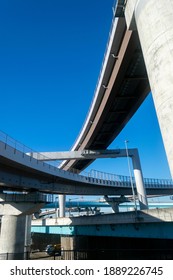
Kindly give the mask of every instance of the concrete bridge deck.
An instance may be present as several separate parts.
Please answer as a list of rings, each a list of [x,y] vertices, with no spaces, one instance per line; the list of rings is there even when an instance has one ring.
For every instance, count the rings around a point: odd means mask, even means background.
[[[31,231],[36,233],[44,233],[65,235],[74,236],[105,236],[120,237],[147,238],[158,238],[173,239],[173,208],[168,208],[166,209],[154,209],[139,211],[138,212],[132,211],[122,213],[110,214],[91,216],[66,218],[50,219],[43,219],[33,220],[32,223]]]
[[[74,173],[62,170],[52,165],[42,162],[11,146],[4,142],[0,141],[0,161],[1,165],[0,174],[0,187],[2,190],[25,191],[38,191],[48,193],[66,194],[85,195],[132,195],[132,190],[131,181],[129,176],[125,176],[120,179],[114,181],[86,176],[79,175]],[[145,185],[147,191],[147,195],[169,195],[173,194],[173,185],[171,180],[146,180]]]
[[[122,224],[137,223],[135,222],[142,223],[148,223],[169,222],[173,222],[173,208],[168,208],[164,209],[148,209],[140,211],[137,211],[137,213],[134,211],[123,212],[106,214],[101,215],[94,215],[71,217],[66,217],[54,219],[55,218],[41,219],[37,219],[32,221],[32,225],[43,226],[41,225],[52,226],[52,225],[59,226],[80,225],[90,225],[111,224]]]

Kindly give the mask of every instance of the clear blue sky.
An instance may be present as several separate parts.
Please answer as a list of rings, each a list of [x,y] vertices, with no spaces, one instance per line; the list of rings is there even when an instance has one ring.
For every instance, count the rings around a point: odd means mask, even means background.
[[[1,96],[0,129],[21,142],[38,151],[58,151],[69,150],[73,144],[80,130],[85,118],[93,96],[107,41],[112,19],[112,8],[114,0],[15,0],[0,1],[0,92]],[[129,139],[129,148],[139,148],[144,177],[165,178],[170,178],[170,174],[157,120],[151,95],[150,95],[126,127],[109,148],[124,148],[124,141]],[[128,176],[127,159],[112,159],[110,160],[98,160],[87,169],[94,169]]]

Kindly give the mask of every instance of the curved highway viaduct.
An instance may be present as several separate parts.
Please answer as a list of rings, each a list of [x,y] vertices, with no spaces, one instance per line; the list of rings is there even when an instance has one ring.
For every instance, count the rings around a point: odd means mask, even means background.
[[[173,177],[173,141],[172,137],[173,133],[173,58],[173,2],[169,0],[165,2],[162,0],[118,0],[114,12],[115,17],[113,21],[109,42],[97,86],[94,98],[83,127],[72,149],[74,151],[89,149],[88,150],[106,149],[116,137],[134,114],[151,90],[166,152],[171,173]],[[74,169],[78,172],[90,164],[93,160],[70,160],[62,162],[61,167],[65,170]]]
[[[121,131],[136,111],[149,93],[151,89],[165,147],[171,172],[173,176],[173,143],[172,139],[173,131],[173,46],[173,2],[168,0],[166,4],[161,0],[118,0],[115,9],[115,16],[112,26],[109,43],[93,101],[82,129],[71,150],[89,150],[106,149]],[[71,160],[63,163],[60,167],[66,170],[73,168],[80,170],[84,169],[90,162],[89,161]]]
[[[115,16],[111,31],[109,43],[93,101],[84,126],[72,149],[73,151],[84,150],[105,150],[120,132],[139,107],[151,89],[157,114],[166,151],[171,172],[173,176],[173,143],[172,139],[173,131],[173,44],[173,2],[170,0],[165,1],[161,0],[118,0],[115,9]],[[90,164],[92,160],[72,160],[63,162],[60,168],[67,170],[74,168],[80,171]],[[17,228],[17,219],[10,220],[7,222]],[[17,184],[22,184],[20,177],[13,177]],[[1,242],[1,252],[6,249],[3,246],[4,242]],[[29,175],[25,168],[25,175]],[[44,177],[43,172],[38,173]],[[38,184],[36,179],[33,184]],[[14,235],[14,246],[16,243]],[[43,183],[44,188],[48,187]],[[28,176],[23,176],[26,180]],[[9,232],[5,230],[2,232]]]

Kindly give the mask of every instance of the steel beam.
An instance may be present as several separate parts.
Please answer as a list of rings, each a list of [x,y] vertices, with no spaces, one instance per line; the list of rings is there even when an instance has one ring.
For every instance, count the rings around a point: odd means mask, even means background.
[[[145,189],[144,184],[142,172],[139,155],[137,149],[128,149],[128,153],[127,154],[127,149],[117,149],[113,150],[85,150],[77,151],[55,152],[33,153],[32,156],[38,160],[46,161],[48,160],[52,161],[53,160],[66,160],[77,159],[84,160],[88,159],[109,158],[126,157],[130,157],[132,160],[133,167],[135,180],[136,182],[136,186],[138,198],[139,199],[140,209],[144,209],[148,208],[147,198]]]

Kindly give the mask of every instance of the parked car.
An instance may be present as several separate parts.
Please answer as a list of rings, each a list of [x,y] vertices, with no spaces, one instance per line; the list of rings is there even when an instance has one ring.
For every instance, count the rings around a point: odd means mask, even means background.
[[[46,251],[48,255],[52,256],[55,255],[59,255],[60,257],[61,253],[61,244],[49,244],[48,246],[47,244],[45,251]]]

